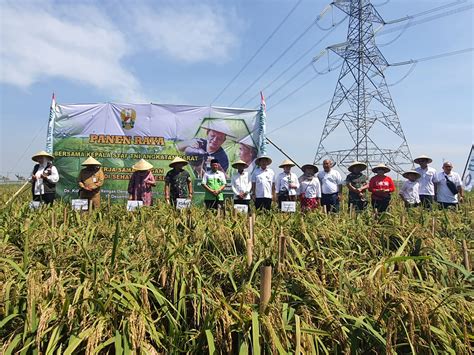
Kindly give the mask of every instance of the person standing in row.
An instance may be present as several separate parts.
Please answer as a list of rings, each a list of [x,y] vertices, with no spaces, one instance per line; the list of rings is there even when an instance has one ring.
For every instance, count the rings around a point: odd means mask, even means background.
[[[419,166],[414,170],[420,175],[419,184],[419,198],[423,207],[431,209],[434,201],[435,191],[434,180],[436,176],[436,170],[428,165],[432,162],[432,159],[425,155],[422,155],[414,159],[414,163],[419,164]]]
[[[330,159],[323,160],[323,168],[324,170],[318,173],[318,177],[320,181],[322,194],[321,201],[321,205],[326,207],[326,212],[338,212],[340,207],[340,203],[342,191],[342,178],[340,174],[337,170],[332,169],[333,163]]]
[[[272,199],[275,200],[275,190],[274,177],[275,175],[272,169],[268,167],[272,162],[271,158],[267,156],[261,156],[256,159],[256,164],[259,167],[255,169],[252,178],[252,192],[255,199],[255,208],[258,209],[270,210],[271,208]]]
[[[128,186],[129,200],[134,200],[143,201],[143,206],[150,206],[153,204],[152,193],[152,187],[156,186],[156,181],[151,170],[154,166],[142,158],[141,160],[131,167],[134,171],[130,178]]]
[[[232,175],[231,184],[234,195],[234,204],[249,205],[251,189],[252,187],[249,177],[248,171],[245,171],[248,167],[247,163],[241,160],[238,160],[232,164],[233,169],[234,167],[238,171]]]
[[[105,178],[104,174],[101,168],[101,163],[92,157],[89,156],[81,165],[85,167],[80,171],[78,179],[79,191],[79,197],[82,199],[87,199],[92,206],[92,207],[96,209],[100,208],[100,189],[104,182]]]
[[[378,164],[380,165],[375,166],[372,170],[376,175],[370,179],[369,186],[369,190],[372,194],[372,199],[371,201],[373,209],[379,212],[385,212],[388,208],[390,203],[391,197],[391,193],[395,191],[395,186],[393,181],[390,177],[385,175],[386,173],[391,172],[389,168],[383,164]]]
[[[296,201],[297,191],[299,187],[299,183],[297,175],[291,172],[291,168],[295,165],[291,160],[286,159],[278,166],[284,170],[276,176],[275,181],[275,189],[277,193],[279,207],[281,210],[283,201]]]
[[[416,171],[411,170],[402,174],[403,177],[407,179],[400,190],[399,194],[402,199],[405,203],[405,208],[417,207],[420,203],[420,198],[419,194],[420,182],[419,184],[420,174]]]
[[[44,151],[40,151],[31,158],[37,163],[34,167],[31,176],[30,181],[32,184],[32,193],[33,201],[38,201],[50,205],[54,202],[56,191],[56,185],[59,180],[59,175],[56,167],[52,164],[54,157],[50,154]]]
[[[349,192],[348,198],[349,210],[351,205],[352,205],[355,210],[359,212],[364,210],[367,207],[366,192],[369,186],[367,176],[362,173],[367,167],[365,163],[356,161],[349,166],[348,169],[350,173],[346,178],[346,182]]]
[[[192,181],[190,175],[184,168],[188,163],[187,161],[179,157],[175,157],[169,165],[172,169],[168,171],[165,177],[165,187],[164,189],[165,199],[167,203],[176,206],[176,200],[179,198],[192,199],[193,194],[192,185]]]
[[[300,198],[301,208],[303,212],[314,210],[318,208],[320,203],[321,193],[321,186],[319,180],[315,175],[318,171],[318,169],[315,165],[311,164],[306,164],[301,167],[304,174],[299,178],[299,194]]]
[[[457,206],[459,202],[462,202],[464,197],[464,193],[462,185],[462,180],[459,174],[452,171],[453,166],[451,162],[447,161],[443,163],[443,171],[437,174],[436,175],[434,180],[435,184],[436,198],[437,201],[443,209],[449,208]]]
[[[226,179],[225,175],[222,171],[218,171],[220,167],[218,159],[212,159],[210,163],[211,163],[211,171],[206,171],[202,179],[202,187],[206,190],[204,199],[205,205],[207,209],[218,209],[223,207],[224,201],[223,191],[225,187],[226,183]]]

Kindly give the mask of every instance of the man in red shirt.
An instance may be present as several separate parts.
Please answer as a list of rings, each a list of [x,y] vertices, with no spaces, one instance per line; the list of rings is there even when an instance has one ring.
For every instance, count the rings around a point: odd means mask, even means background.
[[[383,164],[378,164],[380,165],[375,166],[372,170],[376,175],[370,179],[369,186],[368,190],[372,193],[372,199],[371,201],[373,209],[379,212],[385,212],[388,208],[390,201],[391,197],[391,193],[395,191],[395,186],[393,180],[389,176],[385,176],[386,173],[390,172],[389,168]]]

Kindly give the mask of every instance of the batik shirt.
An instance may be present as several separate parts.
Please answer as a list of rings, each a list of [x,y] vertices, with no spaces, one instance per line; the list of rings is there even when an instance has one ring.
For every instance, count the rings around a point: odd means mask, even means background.
[[[350,183],[354,188],[358,189],[367,184],[368,179],[365,175],[361,173],[357,174],[353,173],[350,173],[346,178],[346,183],[348,184]],[[362,199],[361,198],[358,193],[354,192],[353,192],[349,190],[349,200],[352,201],[359,201]],[[365,191],[364,193],[364,198],[365,196]]]
[[[184,170],[180,170],[172,169],[166,174],[165,179],[165,183],[169,184],[170,188],[170,197],[173,199],[180,198],[184,198],[188,197],[189,193],[188,188],[188,183],[191,182],[191,178],[188,172]]]

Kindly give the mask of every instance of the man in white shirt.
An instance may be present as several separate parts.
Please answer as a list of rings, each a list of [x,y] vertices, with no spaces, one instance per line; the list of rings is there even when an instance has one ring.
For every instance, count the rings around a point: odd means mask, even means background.
[[[256,159],[256,164],[259,167],[255,169],[252,175],[252,194],[255,199],[255,207],[258,211],[258,209],[270,210],[272,201],[275,199],[275,193],[274,174],[273,170],[268,167],[272,161],[270,157],[266,156],[261,156]]]
[[[341,198],[342,190],[342,178],[339,172],[333,169],[332,170],[333,162],[329,159],[323,160],[323,168],[324,170],[318,173],[318,178],[321,183],[321,190],[322,194],[321,201],[321,205],[326,207],[326,212],[338,212]]]
[[[399,192],[400,196],[405,203],[406,208],[416,207],[420,204],[419,189],[419,181],[420,175],[417,171],[409,170],[401,175],[408,180],[404,182],[402,187]]]
[[[282,206],[282,201],[296,201],[297,190],[299,187],[299,182],[298,178],[296,174],[291,172],[291,168],[295,165],[293,162],[288,159],[286,159],[278,166],[284,170],[275,177],[275,188],[278,198],[278,203],[281,210]]]
[[[414,159],[414,163],[419,164],[419,167],[414,170],[420,174],[419,183],[419,193],[420,201],[423,207],[431,209],[434,199],[435,192],[434,179],[436,175],[436,170],[433,168],[428,166],[432,161],[432,159],[425,155],[422,155]]]
[[[238,171],[232,175],[231,183],[232,189],[234,193],[234,204],[248,205],[250,200],[250,196],[252,185],[249,179],[249,175],[247,171],[244,170],[248,168],[248,164],[240,159],[232,164],[233,169],[234,167]]]
[[[33,161],[37,162],[33,169],[31,176],[29,180],[32,184],[32,189],[33,201],[39,201],[49,205],[51,205],[55,198],[56,188],[56,184],[59,180],[59,175],[57,169],[52,164],[54,157],[45,151],[41,151],[32,157]]]
[[[458,203],[463,201],[463,197],[464,192],[462,186],[462,180],[459,174],[452,171],[453,166],[452,163],[447,161],[443,165],[443,172],[437,173],[434,180],[436,191],[436,199],[437,201],[443,209],[452,207],[456,207]]]

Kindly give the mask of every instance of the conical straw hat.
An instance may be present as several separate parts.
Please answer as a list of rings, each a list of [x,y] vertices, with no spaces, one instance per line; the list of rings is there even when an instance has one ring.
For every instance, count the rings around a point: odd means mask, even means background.
[[[402,174],[402,175],[404,178],[408,178],[408,175],[412,174],[417,176],[417,179],[421,177],[421,173],[420,175],[417,171],[411,170],[409,171],[407,171]]]
[[[290,166],[292,167],[296,165],[290,160],[289,159],[285,159],[279,166],[279,168],[283,168],[285,166]]]
[[[267,159],[271,162],[267,165],[270,165],[272,163],[272,159],[268,156],[264,155],[260,155],[255,161],[256,164],[259,165],[259,161],[262,159]]]
[[[38,162],[40,157],[47,157],[51,159],[52,160],[54,160],[54,156],[44,151],[41,151],[32,156],[32,160]]]
[[[239,160],[235,161],[233,164],[232,162],[232,167],[236,169],[237,169],[239,165],[244,165],[246,169],[248,166],[248,164],[241,160]]]
[[[302,166],[301,169],[304,172],[306,168],[311,168],[315,170],[315,172],[316,174],[319,170],[317,166],[312,164],[306,164]]]
[[[174,167],[172,166],[178,163],[184,163],[185,166],[186,164],[187,166],[188,162],[180,157],[177,156],[170,162],[169,167]]]
[[[142,159],[132,166],[132,169],[136,171],[147,171],[153,168],[153,165],[143,159]]]
[[[231,128],[229,126],[224,120],[220,119],[208,119],[201,125],[201,129],[202,128],[219,132],[223,133],[232,138],[236,138],[234,133],[233,133]]]
[[[390,168],[388,168],[385,164],[381,163],[382,164],[379,164],[372,169],[372,170],[375,174],[377,170],[384,170],[384,173],[386,173],[390,172]]]
[[[102,165],[101,163],[94,158],[90,156],[80,165],[84,166],[91,165],[89,166],[96,165],[100,165],[98,166]]]
[[[414,159],[414,163],[419,164],[419,161],[422,160],[427,160],[429,164],[430,163],[432,162],[432,159],[429,157],[425,155],[422,155]]]
[[[353,162],[348,168],[349,171],[352,172],[353,172],[353,168],[357,166],[359,166],[363,167],[362,170],[366,169],[367,167],[367,165],[365,163],[357,161]]]

